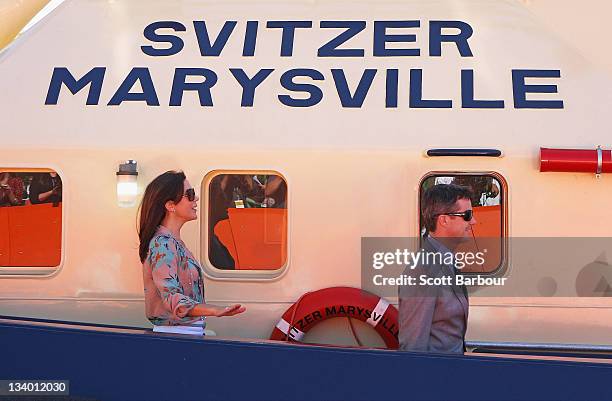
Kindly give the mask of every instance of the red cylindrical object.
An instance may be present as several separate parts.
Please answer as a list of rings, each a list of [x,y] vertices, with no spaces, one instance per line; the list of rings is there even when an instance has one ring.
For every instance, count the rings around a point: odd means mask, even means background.
[[[540,172],[575,172],[598,173],[598,164],[602,173],[608,173],[612,172],[612,150],[601,150],[601,163],[598,162],[598,149],[591,150],[577,149],[559,149],[541,148],[540,161]]]

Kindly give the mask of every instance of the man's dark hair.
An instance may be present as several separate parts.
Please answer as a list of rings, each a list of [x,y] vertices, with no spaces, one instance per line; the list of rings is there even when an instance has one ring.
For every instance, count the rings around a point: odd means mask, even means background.
[[[438,184],[426,190],[422,197],[421,207],[422,221],[428,233],[436,230],[437,220],[437,216],[441,214],[456,212],[455,207],[455,203],[460,199],[471,199],[473,194],[470,188],[453,184]]]

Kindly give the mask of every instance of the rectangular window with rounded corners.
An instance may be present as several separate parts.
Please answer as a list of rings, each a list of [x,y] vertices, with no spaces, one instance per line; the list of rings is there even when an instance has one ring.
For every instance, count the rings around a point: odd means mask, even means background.
[[[60,265],[62,240],[62,181],[60,177],[54,170],[44,169],[0,168],[0,274],[38,274],[49,273]]]
[[[422,179],[420,187],[420,236],[437,237],[448,249],[452,248],[455,254],[455,265],[463,273],[483,274],[497,272],[503,265],[505,252],[506,214],[506,185],[503,177],[495,173],[450,173],[439,172],[429,174]],[[464,199],[455,201],[457,196]],[[467,213],[468,208],[473,211]]]
[[[206,176],[202,185],[203,197],[206,201],[207,218],[203,223],[203,249],[207,249],[207,263],[203,264],[213,268],[208,271],[214,276],[227,276],[223,273],[231,272],[230,275],[261,277],[278,275],[279,270],[285,266],[287,261],[287,182],[280,174],[270,171],[216,171]]]

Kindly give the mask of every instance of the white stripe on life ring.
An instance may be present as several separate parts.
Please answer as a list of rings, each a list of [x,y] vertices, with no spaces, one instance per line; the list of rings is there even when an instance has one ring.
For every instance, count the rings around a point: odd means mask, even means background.
[[[370,317],[366,322],[373,327],[376,327],[379,322],[382,321],[382,318],[390,304],[384,298],[380,298]]]
[[[291,331],[288,335],[292,340],[296,341],[301,342],[305,334],[305,333],[294,327],[293,328],[292,326]],[[288,322],[281,318],[279,322],[278,322],[276,326],[282,333],[287,334],[289,330],[290,326]]]

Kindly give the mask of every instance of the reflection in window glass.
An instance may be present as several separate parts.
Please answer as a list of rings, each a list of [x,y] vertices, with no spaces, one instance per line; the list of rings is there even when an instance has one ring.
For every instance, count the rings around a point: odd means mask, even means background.
[[[54,267],[59,265],[61,260],[62,200],[62,180],[56,172],[49,170],[32,171],[12,170],[0,170],[0,267]]]
[[[473,264],[463,269],[462,273],[487,273],[495,271],[501,265],[503,248],[502,236],[503,230],[503,187],[499,180],[493,176],[487,175],[437,175],[429,177],[422,182],[421,189],[421,196],[428,189],[435,185],[448,184],[454,184],[469,188],[472,192],[471,202],[475,224],[470,226],[470,234],[455,251],[475,253],[484,251],[486,255],[484,264],[479,265]],[[421,214],[421,235],[426,235],[426,231]],[[449,210],[443,212],[457,212],[460,210]],[[458,215],[454,218],[463,218]],[[423,208],[423,201],[420,206]]]
[[[277,270],[285,264],[287,249],[287,184],[281,176],[266,174],[220,174],[211,179],[209,186],[208,219],[208,251],[210,263],[218,269],[253,270]]]

